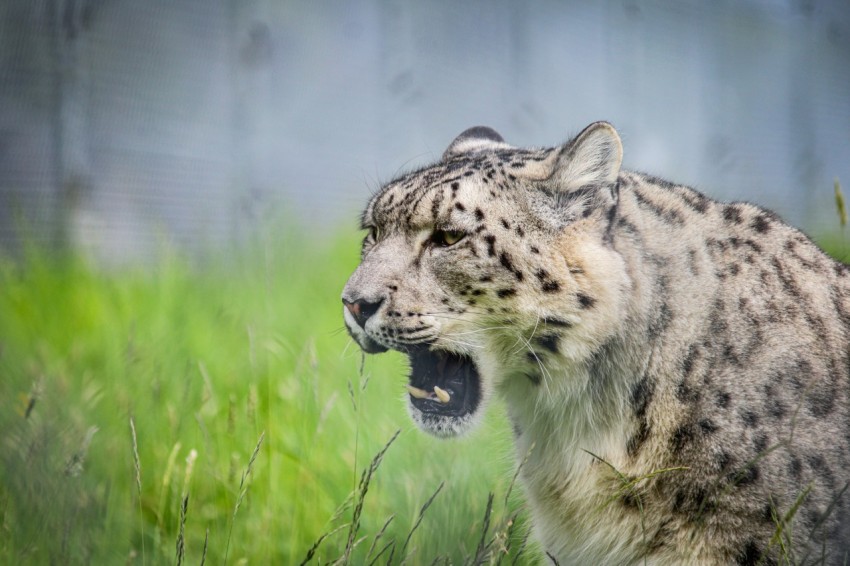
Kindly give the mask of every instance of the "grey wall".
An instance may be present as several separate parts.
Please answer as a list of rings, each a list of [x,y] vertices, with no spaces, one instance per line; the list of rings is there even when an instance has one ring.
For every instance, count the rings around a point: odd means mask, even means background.
[[[415,3],[373,0],[311,3],[268,0],[6,0],[0,4],[0,248],[16,248],[22,238],[83,249],[109,262],[154,257],[164,240],[192,251],[239,241],[276,212],[318,227],[353,226],[353,216],[375,187],[399,171],[437,158],[454,136],[469,125],[490,124],[516,145],[558,144],[592,120],[614,121],[624,138],[626,165],[694,185],[717,198],[756,200],[815,233],[835,226],[831,181],[838,176],[850,187],[850,3],[843,1],[673,1],[636,2],[492,1]]]

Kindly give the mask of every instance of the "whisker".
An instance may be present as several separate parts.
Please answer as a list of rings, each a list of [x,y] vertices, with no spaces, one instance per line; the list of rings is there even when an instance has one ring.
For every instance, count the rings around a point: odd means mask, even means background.
[[[483,322],[477,320],[465,318],[465,317],[455,315],[439,314],[433,314],[432,317],[443,320],[447,320],[458,321],[470,324],[480,324]]]
[[[461,317],[455,315],[451,316],[450,315],[442,314],[426,313],[428,317],[429,316],[434,317],[432,318],[437,318],[449,320],[457,320],[462,321],[465,320]],[[470,321],[468,322],[473,322],[474,324],[474,321]]]
[[[538,312],[537,316],[534,327],[533,327],[530,335],[527,340],[523,338],[525,342],[525,346],[531,350],[530,343],[534,336],[539,325],[541,318]],[[517,354],[523,349],[521,347],[511,353]],[[517,337],[522,338],[521,334]]]
[[[526,345],[529,352],[531,352],[541,371],[544,383],[547,387],[548,392],[548,380],[551,379],[551,374],[545,366],[541,358],[537,353],[531,346],[530,342],[526,342]]]
[[[506,314],[488,311],[483,309],[468,309],[464,312],[450,311],[435,311],[423,312],[422,315],[437,316],[453,316],[462,318],[464,314],[479,315],[483,317],[494,318],[507,318]]]
[[[409,334],[403,337],[396,337],[395,341],[401,344],[410,345],[418,344],[429,341],[434,338],[434,334],[428,329],[426,329],[421,332],[416,334]]]
[[[458,340],[444,336],[443,339],[448,342],[457,345],[463,346],[469,349],[481,349],[482,345],[465,342],[461,340]]]
[[[499,330],[510,330],[512,327],[504,326],[486,326],[480,328],[462,332],[449,333],[448,335],[453,336],[459,336],[471,334],[476,334],[490,331]]]
[[[461,317],[439,314],[429,314],[431,317],[446,320],[461,321],[466,322],[472,325],[483,327],[487,324],[485,321],[471,320],[465,319]]]
[[[538,312],[535,324],[528,338],[525,338],[522,334],[518,334],[517,339],[517,343],[521,343],[521,347],[514,351],[513,354],[517,354],[524,348],[530,352],[534,358],[541,372],[541,379],[548,395],[547,396],[551,395],[550,384],[552,378],[550,372],[541,358],[533,348],[531,344],[531,340],[536,332],[540,322],[540,316]]]

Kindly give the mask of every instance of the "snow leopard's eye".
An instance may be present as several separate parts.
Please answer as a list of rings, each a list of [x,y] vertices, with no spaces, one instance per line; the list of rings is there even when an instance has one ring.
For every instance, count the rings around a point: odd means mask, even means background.
[[[365,254],[370,250],[376,245],[381,234],[379,228],[372,226],[366,227],[367,233],[362,242],[361,247],[361,257],[365,257]]]
[[[435,245],[439,247],[448,247],[457,243],[466,236],[465,232],[458,230],[449,230],[435,229],[431,236],[430,241]]]

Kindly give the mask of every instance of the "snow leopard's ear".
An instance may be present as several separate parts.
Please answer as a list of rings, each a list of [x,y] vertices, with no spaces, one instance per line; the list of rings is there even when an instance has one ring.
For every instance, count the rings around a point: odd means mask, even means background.
[[[453,157],[475,151],[507,148],[511,147],[504,140],[501,135],[491,128],[484,126],[476,126],[466,130],[456,137],[442,155],[442,160],[447,161]]]
[[[559,149],[553,171],[553,180],[559,181],[560,189],[569,191],[590,185],[609,185],[617,180],[622,162],[623,150],[619,135],[610,123],[599,121],[591,124],[572,140]]]
[[[526,168],[524,175],[532,179],[548,181],[552,189],[558,192],[570,192],[583,187],[609,185],[617,180],[621,166],[623,150],[619,135],[610,123],[602,121],[590,124],[574,138],[562,146],[553,149],[551,153],[545,160]]]

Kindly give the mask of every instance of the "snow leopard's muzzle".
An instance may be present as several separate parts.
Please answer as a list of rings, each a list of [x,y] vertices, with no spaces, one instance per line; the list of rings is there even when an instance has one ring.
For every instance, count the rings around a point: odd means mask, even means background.
[[[342,301],[345,307],[343,312],[345,324],[350,336],[355,340],[364,352],[371,354],[381,353],[387,351],[388,347],[381,344],[371,338],[366,331],[366,325],[368,321],[378,310],[384,301],[374,302],[370,302],[360,299],[350,301],[343,297]]]
[[[469,429],[473,423],[474,416],[480,407],[482,396],[481,380],[477,367],[471,358],[436,347],[433,339],[426,339],[416,343],[405,343],[403,339],[399,339],[399,330],[384,322],[383,301],[372,302],[353,298],[350,292],[343,295],[345,324],[350,334],[365,353],[380,353],[392,348],[407,355],[410,365],[409,382],[407,386],[410,413],[413,420],[424,430],[434,435],[443,437],[459,435]]]

